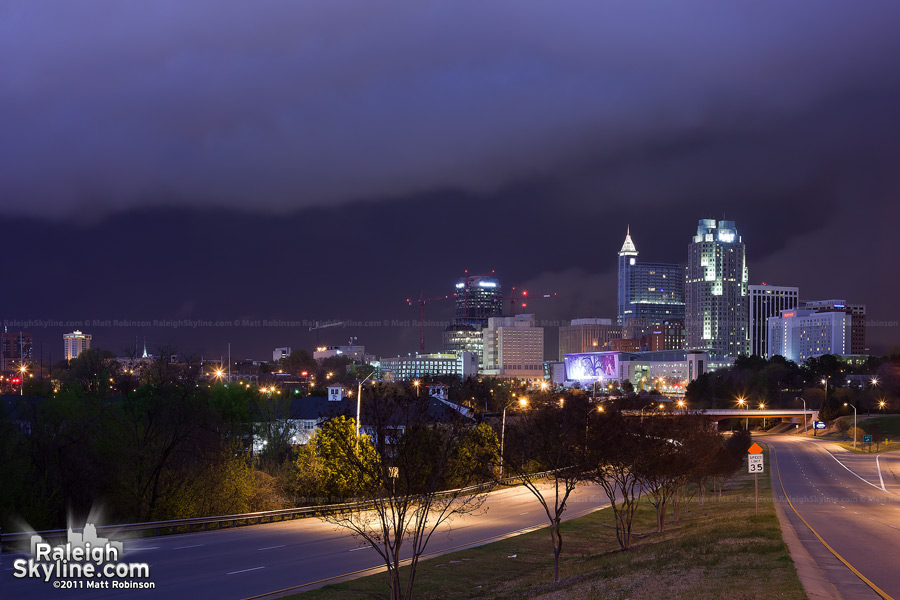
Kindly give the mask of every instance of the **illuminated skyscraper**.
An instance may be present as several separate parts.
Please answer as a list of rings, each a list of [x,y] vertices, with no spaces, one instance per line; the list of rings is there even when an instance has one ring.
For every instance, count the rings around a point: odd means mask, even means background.
[[[92,336],[89,334],[85,334],[77,330],[71,333],[63,335],[64,345],[64,354],[66,361],[75,358],[85,350],[90,348]]]
[[[691,349],[708,349],[714,357],[734,357],[748,352],[748,276],[745,247],[733,221],[717,221],[710,219],[699,220],[697,232],[689,246],[687,270],[685,280],[685,347]]]
[[[455,318],[443,333],[443,343],[445,352],[471,352],[479,358],[479,366],[483,366],[483,330],[487,325],[488,319],[502,315],[502,289],[498,280],[488,276],[468,276],[458,280],[454,289],[456,296]]]
[[[638,262],[638,252],[630,236],[630,227],[618,257],[617,325],[626,325],[626,319],[647,319],[650,326],[658,326],[667,320],[684,318],[684,304],[683,295],[684,275],[682,267],[676,264]]]

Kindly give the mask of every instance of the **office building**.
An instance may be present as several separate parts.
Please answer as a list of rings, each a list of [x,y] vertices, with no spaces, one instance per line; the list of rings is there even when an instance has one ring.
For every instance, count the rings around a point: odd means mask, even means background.
[[[866,304],[852,304],[842,299],[831,299],[829,300],[805,301],[800,303],[800,308],[820,312],[826,312],[841,311],[851,316],[851,336],[849,354],[856,355],[863,355],[867,353],[866,344]]]
[[[484,347],[483,374],[492,376],[516,378],[539,378],[543,376],[543,359],[544,331],[542,327],[536,327],[533,313],[509,317],[491,317],[484,331]]]
[[[479,329],[483,329],[487,324],[489,318],[501,316],[502,312],[502,289],[499,282],[496,278],[488,276],[467,276],[457,281],[454,291],[456,295],[456,305],[455,324],[465,324],[472,325]]]
[[[680,350],[684,348],[684,321],[680,319],[665,320],[660,326],[654,328],[649,337],[649,347],[650,351]]]
[[[483,330],[489,318],[502,316],[502,289],[498,280],[491,276],[466,276],[457,280],[454,288],[455,300],[455,316],[451,324],[446,327],[443,333],[443,348],[445,353],[471,352],[478,357],[479,365],[483,367]]]
[[[7,332],[5,331],[1,335],[0,342],[0,369],[3,373],[8,374],[18,371],[21,366],[31,363],[33,359],[32,340],[32,334],[25,332]]]
[[[708,350],[714,358],[735,357],[748,352],[748,275],[745,246],[733,221],[717,221],[710,219],[699,220],[697,232],[689,245],[688,260],[685,282],[685,348]]]
[[[770,358],[768,351],[768,318],[781,316],[782,311],[797,309],[799,300],[799,287],[774,286],[764,283],[760,285],[749,285],[749,351],[751,355],[755,355],[765,358]]]
[[[605,350],[610,340],[622,337],[622,328],[613,324],[611,319],[593,318],[572,319],[568,325],[560,326],[559,331],[559,361],[566,354]]]
[[[71,333],[63,335],[64,347],[64,356],[66,360],[70,360],[76,357],[86,350],[90,348],[92,337],[90,334],[85,334],[78,330]]]
[[[852,316],[843,311],[821,312],[805,309],[783,310],[779,317],[769,317],[768,322],[768,356],[780,355],[795,362],[802,362],[809,358],[829,354],[845,355],[850,353],[851,329]]]
[[[478,360],[476,356],[468,351],[459,353],[444,353],[424,354],[406,357],[382,358],[379,365],[382,375],[382,379],[386,381],[409,381],[426,377],[451,376],[457,376],[463,379],[477,375],[478,369]]]
[[[622,247],[618,254],[617,325],[625,325],[627,319],[646,319],[652,325],[660,325],[665,319],[684,319],[684,272],[682,267],[676,264],[639,262],[637,250],[630,235],[630,226]]]

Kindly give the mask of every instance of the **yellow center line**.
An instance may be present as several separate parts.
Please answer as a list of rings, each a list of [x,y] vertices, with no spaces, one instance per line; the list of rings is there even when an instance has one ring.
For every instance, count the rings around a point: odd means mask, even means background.
[[[824,540],[799,513],[792,503],[784,487],[779,468],[777,453],[773,447],[771,450],[774,457],[780,485],[785,498],[794,512],[824,546],[840,561],[846,566],[867,585],[880,596],[886,600],[895,600],[862,574],[845,559]]]

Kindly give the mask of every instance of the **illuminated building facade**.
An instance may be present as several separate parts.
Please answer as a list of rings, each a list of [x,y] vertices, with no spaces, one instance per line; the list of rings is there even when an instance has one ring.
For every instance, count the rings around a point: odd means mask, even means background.
[[[385,381],[409,381],[426,377],[435,377],[448,375],[461,377],[462,379],[477,375],[478,367],[478,360],[476,356],[468,351],[459,353],[446,353],[424,354],[407,357],[385,358],[380,359],[380,370]]]
[[[850,353],[851,343],[851,326],[852,316],[842,311],[825,312],[803,309],[783,310],[781,316],[768,318],[768,356],[780,355],[789,360],[800,362],[812,357],[828,354],[844,355]]]
[[[685,280],[685,348],[709,350],[714,357],[734,357],[748,352],[749,345],[748,324],[748,273],[745,247],[733,221],[718,221],[710,219],[699,220],[697,232],[689,246],[688,265]]]
[[[521,378],[543,378],[544,329],[536,326],[533,313],[511,317],[493,317],[488,320],[488,324],[484,331],[484,346],[483,373],[490,376]]]
[[[613,324],[611,319],[594,318],[572,319],[569,324],[559,327],[559,360],[562,361],[565,354],[599,351],[604,349],[611,340],[622,337],[622,328]]]
[[[70,360],[76,357],[86,350],[90,348],[92,337],[90,334],[85,334],[78,330],[71,333],[63,335],[64,347],[64,356],[66,360]]]
[[[623,245],[618,255],[617,325],[625,325],[628,319],[646,319],[653,327],[668,319],[684,319],[684,275],[683,268],[676,264],[638,262],[638,252],[631,238],[629,227]]]
[[[838,311],[843,312],[851,316],[851,336],[849,353],[853,355],[866,355],[866,304],[852,304],[842,299],[829,299],[831,300],[805,301],[800,304],[800,308],[821,312],[831,312]]]
[[[781,316],[782,311],[796,309],[799,301],[799,287],[774,286],[763,283],[762,285],[749,285],[749,334],[750,354],[769,359],[768,348],[768,318]]]

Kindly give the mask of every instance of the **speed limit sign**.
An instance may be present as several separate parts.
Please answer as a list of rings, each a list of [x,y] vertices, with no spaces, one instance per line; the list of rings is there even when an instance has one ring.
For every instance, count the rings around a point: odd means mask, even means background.
[[[748,454],[748,473],[760,473],[764,472],[764,458],[762,454]]]

